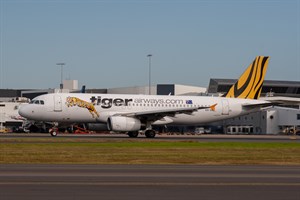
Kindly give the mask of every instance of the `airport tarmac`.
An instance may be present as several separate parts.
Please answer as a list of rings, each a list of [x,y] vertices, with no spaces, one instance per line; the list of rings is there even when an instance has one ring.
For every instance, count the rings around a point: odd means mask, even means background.
[[[195,141],[212,142],[296,142],[300,142],[300,135],[236,135],[214,134],[204,134],[200,135],[190,134],[157,134],[155,138],[147,138],[143,135],[140,134],[137,138],[130,138],[125,134],[83,134],[71,134],[61,133],[56,137],[73,138],[85,138],[94,139],[95,141],[99,140],[108,139],[112,140],[117,139],[121,139],[144,140],[160,140],[183,141],[187,141],[191,140]],[[40,138],[38,137],[45,138],[53,138],[47,133],[0,133],[0,137],[17,138]]]
[[[110,199],[137,200],[160,199],[169,200],[195,199],[250,200],[265,200],[269,199],[276,200],[300,200],[300,166],[212,166],[178,165],[30,165],[0,164],[0,200],[20,199],[25,200],[44,199],[83,199],[87,200],[96,199]]]

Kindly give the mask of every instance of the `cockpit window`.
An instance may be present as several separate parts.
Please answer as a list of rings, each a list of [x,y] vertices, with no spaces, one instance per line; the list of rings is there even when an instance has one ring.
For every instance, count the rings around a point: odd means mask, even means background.
[[[44,101],[42,100],[34,100],[29,103],[31,104],[35,104],[44,105]]]

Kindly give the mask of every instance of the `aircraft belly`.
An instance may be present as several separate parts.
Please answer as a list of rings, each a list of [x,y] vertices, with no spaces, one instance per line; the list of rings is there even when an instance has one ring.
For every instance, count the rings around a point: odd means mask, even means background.
[[[96,118],[93,118],[89,111],[82,110],[76,109],[78,108],[73,109],[67,108],[69,109],[65,109],[64,112],[59,112],[55,111],[49,112],[48,111],[47,116],[41,116],[41,120],[49,121],[54,122],[60,122],[79,123],[96,122]]]

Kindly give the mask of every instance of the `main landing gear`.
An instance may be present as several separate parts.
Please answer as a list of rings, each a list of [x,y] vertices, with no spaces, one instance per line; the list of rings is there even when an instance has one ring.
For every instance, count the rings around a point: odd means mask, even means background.
[[[154,138],[156,134],[156,132],[154,131],[155,130],[149,129],[145,131],[145,136],[148,138]],[[138,137],[139,131],[131,131],[127,133],[129,137],[134,138]]]
[[[154,138],[156,134],[156,132],[154,130],[150,129],[149,129],[145,131],[145,136],[148,138]]]
[[[134,138],[138,137],[139,131],[130,131],[129,133],[128,131],[128,136],[132,138]]]

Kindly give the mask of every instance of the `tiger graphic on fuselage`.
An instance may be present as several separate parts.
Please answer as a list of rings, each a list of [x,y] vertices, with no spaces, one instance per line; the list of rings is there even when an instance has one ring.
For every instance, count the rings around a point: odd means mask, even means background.
[[[99,114],[95,108],[93,103],[87,102],[76,97],[67,97],[66,101],[66,105],[69,107],[77,106],[79,107],[88,109],[88,110],[92,115],[93,118],[95,118],[95,114],[98,118],[99,116]]]

